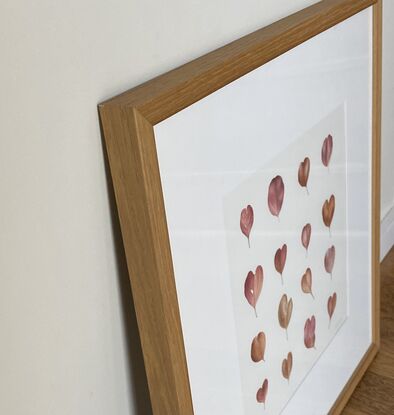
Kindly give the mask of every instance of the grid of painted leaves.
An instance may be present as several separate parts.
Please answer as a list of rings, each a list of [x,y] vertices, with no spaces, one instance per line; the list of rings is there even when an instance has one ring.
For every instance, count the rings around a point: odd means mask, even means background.
[[[244,283],[244,292],[247,302],[253,307],[256,314],[256,305],[262,290],[264,276],[262,267],[258,266],[254,273],[250,270]],[[278,175],[270,183],[268,191],[268,207],[271,214],[278,217],[282,207],[285,191],[284,183],[282,177]],[[293,309],[293,301],[284,294],[281,298],[278,308],[278,322],[281,328],[285,330],[287,335],[287,329],[290,323]],[[266,335],[262,330],[251,342],[251,360],[256,363],[264,360],[266,344]],[[248,240],[250,247],[250,234],[253,226],[254,218],[253,206],[249,205],[241,211],[240,226],[242,232]],[[313,314],[306,320],[304,328],[304,346],[309,349],[315,347],[315,337],[316,319]],[[322,208],[322,219],[324,224],[330,231],[335,209],[335,196],[331,195],[329,199],[324,201]],[[307,156],[299,165],[298,174],[298,181],[300,186],[305,188],[309,194],[308,183],[310,168],[310,160]],[[329,134],[323,141],[321,152],[321,162],[328,169],[333,149],[333,137]],[[287,245],[277,249],[274,259],[275,268],[283,281],[282,274],[285,267],[287,254]],[[324,259],[324,265],[326,272],[332,276],[335,259],[335,248],[333,244],[326,252]],[[301,288],[304,293],[313,296],[312,287],[312,274],[311,269],[307,268],[301,279]],[[293,360],[291,350],[282,361],[282,376],[289,381],[291,375]],[[258,389],[256,395],[257,402],[265,405],[269,387],[269,380],[266,378]],[[307,252],[310,242],[312,229],[309,223],[302,228],[300,241]],[[330,323],[336,306],[337,296],[335,291],[327,300],[327,311]]]

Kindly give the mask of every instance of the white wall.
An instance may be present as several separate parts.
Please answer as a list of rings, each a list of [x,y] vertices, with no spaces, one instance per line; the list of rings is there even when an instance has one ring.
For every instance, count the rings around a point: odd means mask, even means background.
[[[96,108],[98,102],[303,7],[316,2],[312,0],[249,0],[242,2],[231,0],[201,1],[161,0],[71,0],[67,1],[39,0],[32,2],[17,0],[1,0],[0,8],[0,195],[0,413],[10,415],[85,415],[132,414],[145,415],[149,413],[139,342],[133,313],[111,189],[108,185]],[[391,161],[388,150],[392,130],[393,94],[385,95],[385,160],[389,176]],[[384,176],[384,203],[384,207],[391,204],[394,188],[388,177]],[[394,79],[387,69],[385,81],[393,86]],[[394,61],[386,58],[386,64],[391,67]],[[393,28],[388,28],[387,37],[391,37]]]
[[[382,102],[383,100],[382,115],[383,120],[382,127],[382,183],[381,190],[382,194],[381,201],[381,215],[382,219],[381,234],[381,258],[385,256],[394,243],[394,42],[394,27],[393,23],[394,13],[394,1],[390,0],[384,0],[383,39],[383,91]]]

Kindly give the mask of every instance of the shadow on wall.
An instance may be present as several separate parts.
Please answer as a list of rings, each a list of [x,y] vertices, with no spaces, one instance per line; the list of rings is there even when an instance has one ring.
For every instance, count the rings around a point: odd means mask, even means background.
[[[129,278],[123,243],[122,239],[113,186],[110,171],[108,157],[106,150],[102,127],[100,119],[100,128],[105,166],[107,187],[111,214],[111,221],[114,238],[117,268],[117,272],[121,294],[124,330],[126,336],[128,355],[128,368],[131,381],[132,390],[130,392],[134,399],[134,405],[136,409],[135,415],[152,415],[152,411],[147,380],[138,328]]]

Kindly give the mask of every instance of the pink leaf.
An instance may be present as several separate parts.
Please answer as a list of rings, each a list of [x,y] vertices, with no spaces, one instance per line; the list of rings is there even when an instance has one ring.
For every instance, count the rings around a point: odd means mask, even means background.
[[[310,317],[312,318],[308,318],[305,324],[304,329],[304,343],[306,348],[313,348],[315,345],[315,335],[316,321],[315,316]]]
[[[268,195],[268,206],[270,211],[272,215],[279,217],[283,202],[284,198],[284,184],[281,176],[276,176],[271,182],[269,186]]]
[[[249,239],[254,220],[254,214],[253,209],[251,205],[248,205],[246,208],[242,209],[240,219],[240,227],[243,234],[247,237],[249,245],[250,247]]]
[[[326,272],[332,275],[332,273],[335,261],[335,257],[336,251],[335,252],[335,247],[334,245],[330,247],[326,252],[324,260],[324,264]]]
[[[244,289],[244,293],[247,300],[250,305],[254,308],[256,316],[257,317],[256,305],[262,290],[264,277],[263,272],[263,268],[259,265],[256,269],[255,274],[250,270],[245,280]]]
[[[327,309],[330,320],[332,320],[331,319],[336,307],[337,298],[337,294],[334,292],[332,296],[329,297],[327,304]]]

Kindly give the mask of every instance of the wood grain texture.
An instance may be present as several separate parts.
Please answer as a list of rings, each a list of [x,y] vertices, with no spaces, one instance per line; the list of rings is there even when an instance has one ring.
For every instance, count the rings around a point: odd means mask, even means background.
[[[377,357],[368,369],[344,410],[342,415],[367,415],[371,414],[382,415],[394,414],[394,247],[387,256],[381,265],[381,290],[382,294],[381,303],[381,312],[380,316],[381,324],[381,346]]]
[[[380,160],[381,150],[381,86],[382,64],[382,1],[380,0],[373,7],[373,79],[372,112],[372,171],[371,182],[372,195],[371,204],[372,216],[371,220],[372,226],[372,250],[371,271],[372,279],[371,283],[372,299],[371,305],[372,309],[371,313],[372,317],[372,343],[368,351],[358,366],[334,405],[330,413],[332,415],[340,414],[357,386],[378,352],[380,344],[380,265],[379,261],[380,255],[380,174],[381,164]]]
[[[101,115],[122,232],[136,312],[152,404],[153,414],[192,414],[193,412],[178,304],[163,199],[154,138],[152,126],[133,108],[125,108],[120,111],[116,108],[107,106],[101,109]]]
[[[373,278],[372,283],[372,319],[372,334],[373,340],[378,347],[380,343],[380,203],[381,197],[380,193],[381,185],[381,113],[382,89],[382,0],[380,0],[373,6],[373,67],[372,124],[372,132],[373,136],[372,147],[372,274]]]
[[[351,16],[374,4],[377,0],[324,0],[274,23],[171,71],[105,102],[104,105],[114,103],[118,105],[131,106],[137,109],[150,123],[154,125],[194,103],[224,86],[320,33],[341,22]]]
[[[373,308],[377,311],[379,293],[377,268],[379,231],[377,226],[379,205],[380,97],[380,51],[375,51],[381,40],[378,27],[380,2],[369,0],[325,0],[247,36],[107,101],[99,105],[99,109],[115,193],[138,324],[139,328],[153,411],[155,415],[193,415],[193,408],[175,282],[153,127],[154,125],[316,35],[362,10],[376,3],[374,15],[375,30],[374,37],[374,86],[373,201],[373,296]],[[374,342],[331,412],[336,415],[344,406],[354,388],[377,352],[379,330],[374,317],[373,324]]]

